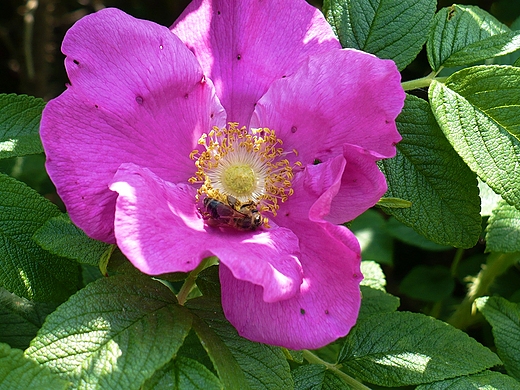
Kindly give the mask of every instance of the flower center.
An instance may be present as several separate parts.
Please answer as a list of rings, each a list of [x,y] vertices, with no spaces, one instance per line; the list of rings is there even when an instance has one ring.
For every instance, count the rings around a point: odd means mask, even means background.
[[[197,196],[197,201],[203,197],[213,199],[241,212],[245,210],[257,210],[261,213],[270,212],[275,216],[279,206],[279,202],[285,202],[293,193],[292,183],[294,166],[302,167],[299,161],[292,165],[284,156],[291,152],[297,155],[296,149],[286,153],[282,147],[282,141],[276,137],[275,131],[267,128],[252,129],[249,133],[245,127],[239,128],[237,123],[229,123],[227,128],[219,128],[215,127],[208,133],[202,135],[198,142],[203,147],[204,151],[194,150],[189,157],[194,160],[197,170],[194,177],[189,179],[190,184],[201,183]],[[264,216],[264,226],[268,226],[267,220]]]

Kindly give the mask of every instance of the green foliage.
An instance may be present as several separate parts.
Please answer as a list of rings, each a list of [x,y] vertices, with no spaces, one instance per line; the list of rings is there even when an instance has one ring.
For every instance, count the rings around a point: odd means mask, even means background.
[[[427,102],[408,94],[402,114],[397,118],[397,126],[403,139],[397,146],[397,154],[395,158],[382,161],[380,166],[387,177],[388,189],[386,196],[402,198],[412,202],[412,207],[404,209],[385,208],[385,211],[430,240],[439,244],[465,248],[473,247],[478,239],[481,229],[481,223],[477,182],[474,175],[457,155],[443,136],[437,125]]]
[[[8,345],[0,343],[0,388],[4,390],[36,389],[49,390],[64,390],[69,388],[69,384],[64,380],[53,374],[46,368],[23,356],[23,351],[15,349],[11,349]]]
[[[410,297],[415,299],[432,302],[437,302],[449,297],[452,293],[455,287],[455,283],[449,269],[440,265],[434,266],[419,265],[413,268],[402,281],[400,287],[400,291]]]
[[[498,353],[504,364],[509,374],[520,381],[520,325],[519,321],[520,315],[520,304],[516,304],[499,297],[485,297],[477,299],[477,306],[491,325],[494,338]]]
[[[339,362],[347,373],[363,380],[382,386],[400,386],[425,383],[476,373],[501,363],[497,356],[463,332],[453,328],[445,323],[420,314],[403,312],[392,312],[369,317],[358,323],[346,339],[339,356]]]
[[[497,390],[501,390],[505,389],[510,390],[520,390],[520,383],[509,376],[497,372],[489,371],[485,371],[481,373],[455,378],[423,385],[417,386],[415,390],[465,390],[463,389],[471,390],[476,389]]]
[[[435,16],[430,34],[426,45],[429,64],[434,71],[439,71],[441,67],[445,67],[470,64],[488,58],[507,53],[518,49],[518,42],[510,43],[512,38],[517,38],[516,34],[510,34],[509,28],[485,11],[475,6],[456,5],[441,9]],[[510,51],[500,48],[505,44],[512,50]]]
[[[0,159],[16,156],[23,156],[29,154],[34,154],[43,152],[39,134],[39,127],[42,111],[45,105],[43,100],[29,96],[10,94],[0,94]]]
[[[324,0],[324,12],[340,41],[343,47],[359,49],[376,55],[381,58],[393,59],[400,70],[404,69],[418,54],[426,40],[428,31],[435,11],[436,2],[432,0],[404,0],[397,2],[390,0],[372,0],[368,1],[356,0]]]
[[[73,383],[73,388],[84,389],[104,388],[117,389],[137,389],[159,369],[172,359],[182,344],[191,327],[191,317],[186,315],[175,303],[175,299],[164,285],[147,277],[121,276],[100,279],[90,284],[72,297],[49,316],[26,352],[26,356],[49,368],[53,372]]]
[[[386,223],[384,218],[381,214],[374,210],[368,210],[353,221],[349,227],[355,234],[359,241],[364,259],[376,260],[378,262],[384,264],[392,264],[393,260],[393,242],[391,238],[384,228]]]
[[[518,186],[520,174],[520,125],[518,121],[520,114],[520,69],[508,66],[476,66],[458,71],[451,76],[443,83],[434,80],[431,85],[429,95],[435,117],[446,137],[468,166],[487,184],[505,200],[520,209],[520,186]]]
[[[488,222],[486,230],[486,250],[489,252],[503,252],[505,253],[520,252],[520,210],[513,206],[502,200],[494,210]]]
[[[34,234],[33,239],[44,249],[56,255],[76,260],[77,262],[97,266],[106,258],[109,258],[114,249],[114,246],[89,238],[83,231],[74,225],[66,214],[62,214],[58,216],[51,218]]]
[[[60,214],[58,208],[27,186],[8,176],[0,174],[0,239],[0,285],[16,295],[37,301],[59,301],[64,300],[76,290],[79,280],[79,269],[76,263],[69,260],[55,256],[45,251],[32,240],[33,234],[50,218]]]
[[[332,390],[348,390],[352,388],[340,377],[336,375],[336,373],[326,370],[325,366],[316,364],[311,364],[302,366],[293,371],[293,374],[295,383],[294,390],[311,390],[315,389]]]

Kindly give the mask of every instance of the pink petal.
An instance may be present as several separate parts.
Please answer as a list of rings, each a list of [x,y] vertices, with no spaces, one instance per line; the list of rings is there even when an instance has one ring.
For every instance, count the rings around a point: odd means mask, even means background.
[[[360,254],[344,243],[349,242],[355,248],[355,237],[348,229],[327,223],[319,224],[309,222],[298,224],[296,234],[300,240],[302,255],[301,260],[304,272],[304,278],[298,294],[290,299],[270,303],[263,300],[261,287],[234,278],[229,270],[221,264],[220,273],[222,288],[222,302],[225,315],[242,336],[255,341],[295,349],[312,349],[319,348],[347,334],[356,322],[361,300],[359,285],[362,278],[360,270]]]
[[[323,161],[331,156],[342,153],[342,145],[346,143],[359,146],[375,153],[381,158],[387,158],[395,155],[395,145],[401,138],[396,129],[395,120],[403,106],[405,95],[400,84],[400,75],[393,61],[379,59],[373,55],[350,49],[332,51],[312,57],[291,76],[274,82],[256,106],[251,122],[251,127],[268,127],[277,131],[277,136],[284,141],[284,147],[290,149],[294,148],[299,152],[298,159],[305,164],[311,163],[315,160]]]
[[[123,164],[118,171],[110,188],[118,193],[115,224],[115,233],[119,247],[132,263],[143,272],[154,275],[176,271],[186,272],[195,268],[203,258],[214,255],[239,279],[262,286],[264,300],[273,301],[290,298],[296,293],[302,280],[300,264],[297,257],[299,253],[298,241],[295,235],[288,229],[280,228],[254,232],[239,232],[233,229],[206,227],[200,215],[195,200],[196,191],[193,187],[181,184],[177,185],[164,181],[147,169],[131,164]]]
[[[219,97],[228,114],[229,120],[247,126],[255,104],[274,80],[290,75],[300,66],[307,56],[340,48],[340,45],[320,11],[301,0],[270,1],[256,0],[194,0],[186,9],[172,27],[172,31],[179,36],[196,55],[204,70],[214,82]]]
[[[68,56],[65,61],[71,84],[62,95],[48,103],[43,113],[41,127],[42,140],[47,156],[47,169],[74,222],[94,238],[113,243],[113,216],[116,195],[108,190],[108,185],[121,162],[131,162],[148,167],[165,179],[174,182],[187,180],[196,170],[188,154],[196,147],[199,136],[213,126],[225,124],[225,114],[217,99],[211,82],[205,80],[201,69],[193,55],[178,38],[166,28],[150,22],[136,19],[116,9],[106,9],[80,19],[68,32],[63,43],[63,52]]]

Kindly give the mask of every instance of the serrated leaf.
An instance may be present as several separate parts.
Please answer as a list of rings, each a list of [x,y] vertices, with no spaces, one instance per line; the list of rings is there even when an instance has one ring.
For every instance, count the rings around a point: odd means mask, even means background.
[[[412,207],[407,209],[383,209],[394,217],[435,243],[462,248],[469,248],[474,246],[478,240],[481,230],[480,203],[476,178],[449,144],[437,125],[427,102],[414,96],[408,95],[402,112],[397,119],[397,127],[403,139],[397,146],[396,158],[383,160],[380,165],[387,179],[388,191],[386,195],[406,199],[412,201]]]
[[[484,371],[483,373],[455,378],[423,385],[418,386],[415,390],[473,390],[477,389],[490,390],[520,390],[520,383],[511,377],[497,372],[489,371]]]
[[[453,74],[443,84],[433,80],[429,90],[429,96],[434,114],[444,134],[469,167],[488,185],[505,200],[520,209],[520,134],[520,104],[520,68],[494,65],[492,66],[477,66],[464,69]]]
[[[365,286],[373,288],[378,290],[385,291],[386,281],[384,273],[380,265],[373,261],[361,261],[361,271],[364,277],[360,284],[361,286]]]
[[[400,304],[399,298],[380,290],[365,286],[361,286],[360,288],[362,296],[361,307],[358,316],[358,323],[373,315],[378,315],[382,313],[387,313],[396,311]]]
[[[109,257],[115,246],[91,239],[80,229],[73,224],[67,214],[63,214],[49,219],[35,234],[33,238],[41,247],[53,254],[75,260],[81,263],[99,266],[101,259]]]
[[[520,304],[512,303],[501,297],[483,297],[476,300],[477,307],[482,313],[491,326],[498,354],[502,360],[509,374],[520,381]]]
[[[28,359],[23,356],[23,350],[11,349],[8,345],[0,343],[0,389],[5,390],[38,389],[47,390],[55,390],[66,389],[69,387],[67,382],[55,375],[51,374],[49,370]]]
[[[326,369],[325,365],[311,364],[310,364],[299,367],[292,371],[295,385],[293,389],[298,390],[348,390],[352,388],[334,373]]]
[[[41,327],[46,316],[56,308],[57,304],[43,303],[39,303],[33,302],[15,295],[0,287],[0,341],[9,344],[12,348],[26,349],[29,345],[30,341],[36,336],[37,332]]]
[[[488,224],[486,228],[486,252],[502,252],[507,253],[520,252],[520,210],[513,206],[502,200],[494,210],[488,221]]]
[[[222,389],[222,385],[216,376],[202,364],[195,360],[183,356],[179,356],[155,373],[153,377],[144,384],[141,390],[183,390],[187,389],[200,390],[218,390]]]
[[[383,264],[393,264],[393,241],[383,228],[385,224],[385,219],[381,214],[374,210],[369,209],[358,217],[349,225],[349,229],[355,234],[360,244],[363,258],[377,261]]]
[[[187,306],[196,315],[200,318],[208,325],[210,330],[220,339],[227,349],[232,355],[245,375],[248,384],[251,389],[289,389],[293,387],[292,379],[288,363],[281,348],[266,345],[253,342],[239,336],[236,330],[225,318],[220,307],[219,300],[200,297],[188,301]]]
[[[434,15],[436,6],[436,0],[404,0],[397,2],[390,0],[372,0],[368,1],[352,0],[325,0],[323,9],[327,19],[335,31],[343,47],[355,48],[372,53],[381,58],[393,59],[400,70],[404,69],[417,55],[420,51],[427,38],[428,31]]]
[[[433,382],[458,376],[476,373],[502,363],[497,356],[463,332],[443,322],[421,314],[402,312],[393,312],[370,317],[356,325],[345,339],[344,344],[339,356],[339,362],[348,374],[367,382],[383,386],[401,386]]]
[[[455,287],[455,282],[448,268],[440,265],[432,266],[422,265],[418,265],[409,272],[402,281],[400,285],[400,292],[412,298],[430,302],[438,302],[450,296]]]
[[[43,152],[42,146],[39,135],[39,127],[41,116],[45,103],[42,99],[24,95],[6,94],[0,94],[0,159],[16,156],[21,156],[29,154],[34,154]]]
[[[451,55],[443,64],[444,67],[450,67],[474,64],[474,63],[488,59],[512,53],[520,49],[520,32],[511,31],[491,36],[482,40],[473,43],[467,46],[463,49]]]
[[[0,174],[0,285],[16,295],[35,301],[63,301],[76,290],[79,280],[79,267],[75,262],[53,255],[39,247],[32,239],[33,234],[50,218],[60,214],[58,208],[26,185],[8,176]]]
[[[430,65],[434,71],[438,71],[447,61],[450,57],[459,55],[463,57],[467,54],[455,54],[465,50],[471,50],[466,48],[474,43],[482,41],[492,36],[510,32],[509,28],[488,13],[477,6],[461,5],[454,4],[452,6],[441,9],[435,16],[428,40],[426,46],[428,58]]]
[[[90,284],[73,296],[49,316],[26,352],[26,356],[51,369],[51,371],[72,382],[75,389],[137,389],[160,368],[173,358],[191,328],[191,317],[188,311],[177,305],[173,293],[161,283],[146,276],[135,276],[117,275],[112,277],[100,279]]]

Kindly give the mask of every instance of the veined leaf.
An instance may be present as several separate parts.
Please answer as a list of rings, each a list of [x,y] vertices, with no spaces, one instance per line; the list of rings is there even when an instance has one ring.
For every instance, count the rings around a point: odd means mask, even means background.
[[[98,266],[101,259],[111,254],[114,248],[114,246],[89,238],[84,232],[73,224],[67,214],[62,214],[48,220],[35,234],[33,238],[37,243],[45,249],[54,254],[76,260],[80,263],[88,264]]]
[[[26,185],[8,176],[0,174],[0,285],[16,295],[35,301],[63,301],[76,291],[79,281],[79,268],[76,262],[53,255],[39,247],[32,239],[33,234],[49,219],[60,214],[58,208]]]
[[[220,348],[225,348],[233,357],[244,374],[250,389],[289,389],[293,387],[292,379],[288,363],[281,348],[275,347],[253,342],[239,336],[236,330],[225,318],[220,307],[219,300],[202,297],[189,300],[187,306],[193,313],[204,321],[208,327],[204,331],[207,337],[217,337],[223,344]],[[220,352],[208,350],[208,354],[213,355]],[[194,323],[195,331],[201,336]],[[209,336],[209,331],[214,334]]]
[[[72,382],[75,389],[137,389],[160,368],[172,359],[183,342],[191,327],[191,317],[188,311],[178,306],[172,292],[162,284],[146,276],[135,276],[117,275],[107,278],[103,278],[91,283],[74,295],[49,316],[26,352],[26,356],[49,368],[53,372]]]
[[[402,312],[392,312],[369,317],[356,325],[345,339],[339,358],[339,362],[348,374],[365,381],[383,386],[401,386],[433,382],[463,375],[473,374],[502,363],[496,355],[463,332],[443,322],[421,314]]]
[[[39,135],[39,127],[41,116],[45,103],[42,99],[32,97],[24,95],[6,94],[0,94],[0,159],[9,157],[40,153],[43,151]]]
[[[64,390],[69,388],[69,384],[64,380],[53,374],[46,368],[29,359],[25,358],[22,350],[12,349],[7,345],[0,343],[0,389],[5,390],[36,389],[57,390]]]
[[[442,381],[432,383],[418,386],[415,390],[444,390],[467,389],[504,390],[504,389],[511,390],[520,390],[520,383],[511,377],[498,372],[488,371],[484,371],[484,372],[472,375],[459,377]]]
[[[509,374],[520,381],[520,325],[519,321],[520,315],[520,304],[510,302],[503,298],[499,297],[483,297],[477,299],[476,303],[478,308],[491,325],[497,351],[503,362]]]
[[[450,57],[469,60],[469,63],[476,62],[472,59],[467,57],[468,53],[473,53],[478,46],[467,48],[477,42],[483,41],[492,36],[504,33],[509,33],[510,29],[488,13],[477,6],[461,5],[454,4],[452,6],[441,9],[435,16],[429,37],[426,46],[428,58],[430,65],[434,71],[438,71],[442,66],[452,66],[460,63],[454,60],[452,65],[448,61]],[[492,47],[496,47],[504,37],[481,44],[484,49],[488,43]],[[486,55],[483,59],[492,57]],[[460,64],[468,64],[466,61]]]
[[[388,191],[386,195],[412,201],[412,207],[405,209],[382,208],[403,223],[435,243],[462,248],[475,246],[481,231],[480,203],[476,178],[453,149],[438,127],[427,102],[408,94],[402,114],[397,118],[397,127],[403,139],[397,146],[397,154],[395,158],[384,160],[379,164],[388,181]]]
[[[399,1],[387,0],[371,0],[367,1],[353,0],[325,0],[323,9],[327,19],[333,28],[343,47],[355,48],[372,53],[381,58],[393,59],[400,70],[404,69],[417,55],[420,51],[427,38],[428,31],[433,18],[437,2],[433,0],[403,0]]]
[[[502,252],[507,253],[520,252],[520,210],[513,206],[502,200],[494,210],[488,221],[488,224],[486,228],[486,252]]]
[[[321,389],[328,390],[326,389],[335,390],[349,390],[352,388],[339,377],[322,365],[314,364],[309,364],[296,368],[292,373],[294,377],[295,386],[294,390],[308,390]]]
[[[453,74],[443,84],[434,80],[429,88],[429,97],[435,117],[446,137],[466,163],[481,179],[506,201],[520,209],[520,120],[520,68],[495,65],[491,66],[477,66],[464,69]]]

